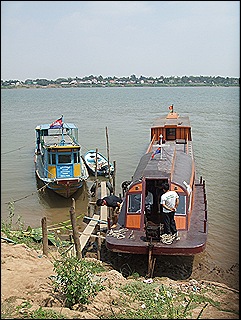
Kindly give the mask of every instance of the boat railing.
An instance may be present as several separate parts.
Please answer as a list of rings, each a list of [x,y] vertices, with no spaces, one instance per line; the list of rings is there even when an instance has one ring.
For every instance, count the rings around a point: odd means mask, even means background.
[[[188,133],[185,140],[184,151],[185,153],[190,155],[192,159],[194,158],[192,146],[192,141],[188,139]],[[146,153],[148,153],[152,151],[153,147],[153,145],[157,142],[156,138],[156,134],[153,134],[152,140],[151,141],[147,149]],[[176,143],[175,142],[175,140],[173,141],[170,140],[169,143],[172,142]],[[159,143],[158,144],[160,147]],[[176,142],[177,144],[177,141]]]
[[[57,135],[50,135],[45,137],[44,138],[44,142],[45,146],[58,145],[78,145],[78,143],[69,135],[63,135],[65,136]]]
[[[188,133],[186,136],[186,152],[188,155],[189,151],[189,146]]]
[[[203,191],[204,210],[204,217],[203,224],[204,228],[203,232],[206,233],[207,231],[207,223],[208,219],[207,214],[207,200],[206,189],[206,185],[205,180],[203,180],[202,176],[200,176],[199,183],[197,183],[194,185],[201,187],[202,187]]]
[[[207,200],[206,191],[206,187],[205,180],[201,180],[202,178],[201,176],[200,181],[200,182],[202,181],[203,188],[204,198],[204,208],[205,212],[204,219],[204,233],[208,232],[207,231]]]
[[[156,139],[156,135],[154,134],[150,143],[147,149],[146,153],[149,153],[152,149],[154,143]]]
[[[194,155],[193,157],[192,140],[191,142],[188,138],[188,134],[187,133],[186,140],[186,148],[185,150],[186,154],[189,154],[193,160]]]
[[[52,174],[54,173],[52,173],[45,168],[42,158],[42,156],[40,156],[41,158],[40,157],[41,166],[38,168],[43,170],[41,170],[41,175],[45,177],[51,176],[50,177],[50,179],[54,179],[56,177]]]
[[[56,177],[54,175],[45,168],[44,169],[44,174],[47,174],[47,178],[50,174],[50,179],[54,179]]]

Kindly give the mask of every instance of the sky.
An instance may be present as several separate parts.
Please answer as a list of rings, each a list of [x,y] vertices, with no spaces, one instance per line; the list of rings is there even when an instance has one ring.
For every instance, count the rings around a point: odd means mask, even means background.
[[[192,76],[201,76],[240,77],[240,1],[1,1],[1,80],[21,80],[42,78],[50,80],[55,80],[59,78],[82,78],[90,75],[108,77],[127,77],[132,75],[149,77]]]

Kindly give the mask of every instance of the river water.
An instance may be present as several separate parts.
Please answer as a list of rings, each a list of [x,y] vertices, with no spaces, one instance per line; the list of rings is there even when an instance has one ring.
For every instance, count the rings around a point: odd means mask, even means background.
[[[239,259],[239,97],[239,88],[229,87],[179,87],[175,88],[167,87],[163,88],[75,88],[21,89],[1,90],[1,206],[2,218],[7,218],[9,214],[8,203],[14,201],[14,211],[15,217],[20,216],[26,225],[33,227],[40,227],[42,217],[46,216],[48,224],[69,220],[69,211],[71,204],[71,199],[65,199],[50,192],[38,193],[34,169],[35,128],[37,124],[53,122],[63,114],[65,121],[75,123],[79,129],[79,139],[82,146],[82,154],[91,149],[97,149],[107,156],[106,127],[108,132],[110,160],[116,162],[116,194],[121,193],[121,182],[130,179],[141,156],[145,152],[150,139],[150,128],[155,118],[168,112],[168,106],[173,104],[176,113],[189,115],[191,124],[197,177],[202,176],[206,183],[208,206],[208,226],[209,230],[207,247],[205,252],[199,255],[199,259],[208,264],[215,265],[225,270],[238,263]],[[88,202],[86,188],[75,195],[77,213],[85,212]]]

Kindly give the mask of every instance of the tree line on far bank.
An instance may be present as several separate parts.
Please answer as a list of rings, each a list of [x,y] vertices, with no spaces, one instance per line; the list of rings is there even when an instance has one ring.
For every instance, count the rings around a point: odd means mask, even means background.
[[[108,76],[108,77],[90,75],[82,78],[78,77],[72,78],[71,77],[65,78],[58,78],[55,80],[50,80],[43,78],[31,79],[27,79],[23,81],[16,79],[5,80],[1,80],[1,88],[29,87],[96,87],[100,86],[104,87],[123,86],[188,86],[239,86],[240,82],[240,78],[229,77],[213,76],[176,76],[166,77],[162,76],[158,77],[148,77],[142,76],[138,77],[133,74],[131,76],[125,77]]]

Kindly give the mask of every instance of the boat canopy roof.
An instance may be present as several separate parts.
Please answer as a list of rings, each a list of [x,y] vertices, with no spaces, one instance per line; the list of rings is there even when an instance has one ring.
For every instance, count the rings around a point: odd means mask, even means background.
[[[194,170],[194,163],[192,157],[188,154],[184,153],[182,149],[184,146],[180,147],[174,143],[166,146],[163,148],[162,157],[160,153],[155,155],[152,160],[152,152],[147,153],[142,156],[134,174],[132,181],[137,181],[142,179],[143,177],[147,179],[169,179],[171,182],[181,186],[186,190],[186,183],[189,184]]]
[[[51,128],[50,125],[52,124],[43,124],[36,126],[35,130],[42,130],[55,129],[56,131],[56,128]],[[75,124],[71,123],[63,123],[62,127],[65,129],[78,129]]]
[[[167,125],[182,127],[191,127],[190,122],[188,115],[180,116],[175,112],[171,113],[170,113],[166,116],[161,116],[155,119],[153,123],[152,127],[164,127]]]
[[[169,161],[162,161],[160,169],[158,165],[159,161],[157,159],[157,155],[155,159],[151,159],[152,153],[150,152],[143,155],[137,167],[132,180],[135,181],[142,179],[142,177],[155,179],[155,178],[159,179],[165,177],[169,178],[170,176],[170,171],[171,167]]]

